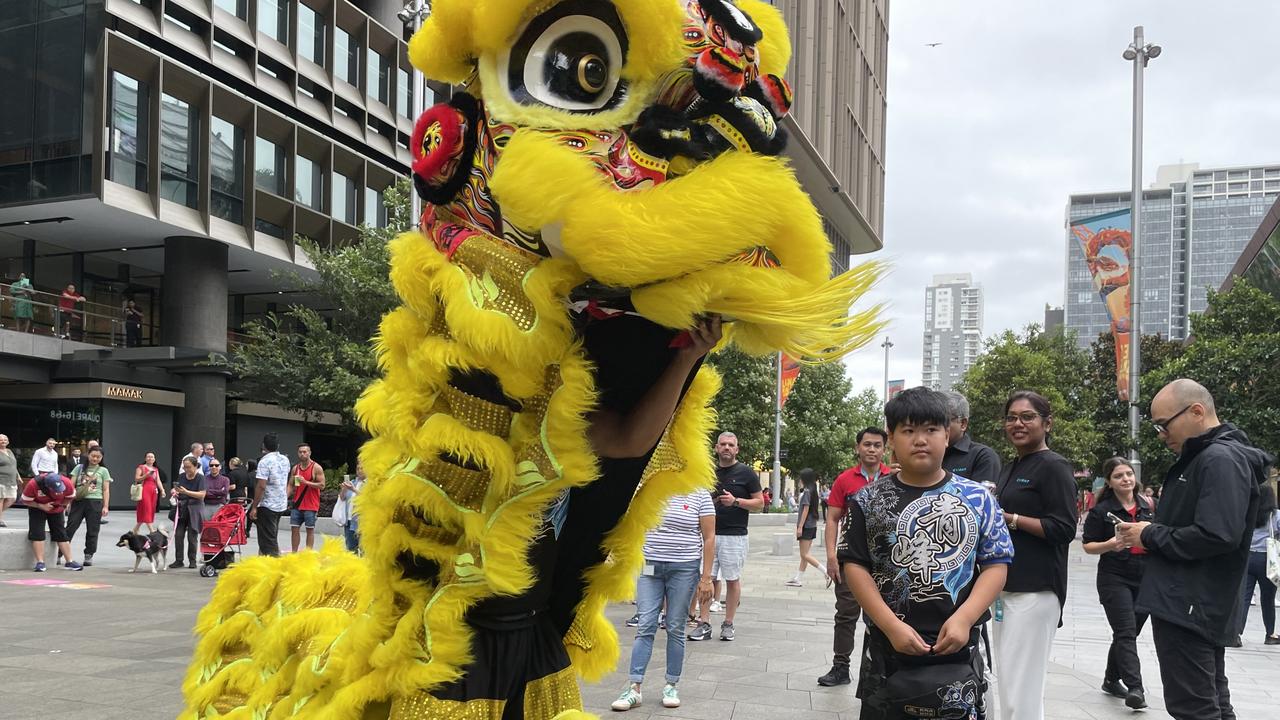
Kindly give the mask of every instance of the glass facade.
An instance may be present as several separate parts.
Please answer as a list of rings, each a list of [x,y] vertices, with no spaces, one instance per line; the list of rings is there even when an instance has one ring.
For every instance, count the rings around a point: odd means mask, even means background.
[[[337,27],[335,31],[334,52],[334,74],[335,78],[345,81],[353,86],[359,87],[359,73],[361,61],[361,45],[353,35],[341,27]]]
[[[295,162],[295,201],[323,213],[323,171],[320,164],[302,155],[297,155]]]
[[[390,90],[391,78],[389,61],[381,54],[371,49],[367,53],[368,67],[366,77],[367,88],[366,93],[369,97],[385,104],[390,104]]]
[[[326,44],[326,29],[324,16],[304,3],[298,3],[299,26],[298,51],[300,56],[320,66],[325,66]]]
[[[1194,231],[1189,250],[1189,292],[1191,312],[1202,312],[1207,306],[1207,292],[1219,289],[1258,227],[1274,200],[1274,195],[1268,198],[1259,193],[1251,196],[1220,197],[1191,200],[1191,213]]]
[[[333,189],[332,206],[329,214],[335,219],[351,225],[356,225],[357,196],[355,181],[343,174],[335,171],[333,175]]]
[[[162,94],[160,113],[161,130],[160,145],[161,177],[161,197],[194,208],[198,208],[198,181],[199,177],[198,154],[200,145],[199,122],[196,111],[189,103],[167,94]]]
[[[215,0],[215,6],[243,20],[247,20],[247,0]]]
[[[396,93],[397,99],[396,108],[399,115],[406,118],[413,119],[412,112],[412,92],[411,77],[409,72],[402,68],[397,68],[397,76]]]
[[[1255,257],[1245,269],[1242,275],[1252,284],[1280,300],[1280,224],[1271,233]]]
[[[85,41],[88,19],[85,0],[0,0],[0,96],[6,100],[0,108],[0,204],[87,194],[93,189],[89,177],[91,166],[83,130],[85,110],[92,107],[92,99],[85,97],[92,87],[86,82]]]
[[[211,214],[234,223],[243,223],[245,145],[244,147],[244,130],[228,121],[213,115],[211,122],[210,142],[211,174]]]
[[[254,158],[255,166],[255,185],[259,188],[280,196],[287,196],[286,187],[286,157],[283,147],[276,143],[261,137],[256,137]]]
[[[257,11],[257,28],[260,33],[272,38],[285,45],[289,45],[290,5],[289,0],[258,0]]]
[[[107,179],[143,191],[148,191],[147,175],[149,124],[149,89],[147,84],[118,71],[110,72],[109,117]]]
[[[388,219],[382,191],[366,186],[364,201],[364,215],[363,224],[373,227],[380,228],[386,227]]]

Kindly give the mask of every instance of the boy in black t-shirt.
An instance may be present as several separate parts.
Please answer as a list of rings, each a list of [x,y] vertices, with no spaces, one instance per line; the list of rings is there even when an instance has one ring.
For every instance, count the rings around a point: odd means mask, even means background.
[[[948,439],[948,407],[945,395],[923,388],[915,388],[896,395],[885,407],[890,446],[901,465],[899,473],[881,478],[860,490],[846,509],[849,521],[837,552],[846,580],[869,622],[857,693],[862,700],[862,720],[886,720],[906,717],[893,675],[937,677],[939,685],[922,689],[936,700],[934,717],[983,718],[983,685],[976,627],[988,618],[987,610],[1003,586],[1014,551],[997,502],[983,486],[944,471],[941,465]],[[946,665],[937,672],[919,673],[917,667]]]

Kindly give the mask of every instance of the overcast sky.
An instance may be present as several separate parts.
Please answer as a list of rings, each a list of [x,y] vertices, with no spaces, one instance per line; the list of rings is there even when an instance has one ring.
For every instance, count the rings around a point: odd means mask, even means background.
[[[890,0],[885,252],[895,269],[873,298],[890,302],[890,377],[920,384],[924,290],[935,272],[972,272],[985,289],[985,337],[1042,320],[1044,304],[1062,305],[1065,267],[1065,206],[1069,193],[1129,188],[1132,65],[1121,58],[1136,25],[1144,25],[1147,41],[1162,45],[1164,53],[1147,68],[1144,184],[1151,185],[1158,165],[1192,162],[1211,167],[1280,162],[1280,66],[1275,57],[1276,28],[1280,28],[1280,3],[1272,0],[1073,0]],[[856,388],[881,387],[885,359],[878,341],[846,359]]]

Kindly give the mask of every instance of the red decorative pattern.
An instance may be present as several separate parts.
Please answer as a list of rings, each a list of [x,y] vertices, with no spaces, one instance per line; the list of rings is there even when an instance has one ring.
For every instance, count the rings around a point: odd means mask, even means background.
[[[447,166],[456,163],[463,149],[462,135],[464,128],[462,115],[450,105],[441,103],[429,108],[416,120],[410,147],[414,156],[412,172],[430,184],[439,184],[446,176],[444,172]]]

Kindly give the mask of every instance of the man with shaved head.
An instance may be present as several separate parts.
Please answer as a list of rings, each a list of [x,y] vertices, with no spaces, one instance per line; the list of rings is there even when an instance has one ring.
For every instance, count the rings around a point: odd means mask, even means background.
[[[1218,419],[1213,397],[1201,384],[1189,379],[1178,379],[1163,388],[1151,402],[1151,418],[1160,438],[1179,457],[1166,475],[1155,522],[1118,523],[1116,536],[1127,546],[1144,550],[1149,555],[1137,603],[1137,611],[1150,614],[1168,714],[1179,720],[1235,720],[1224,669],[1224,647],[1240,645],[1242,603],[1240,597],[1259,499],[1259,488],[1273,459],[1252,445],[1243,431]]]

